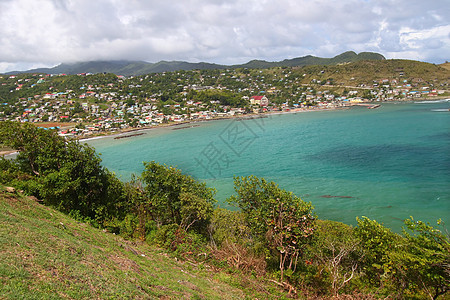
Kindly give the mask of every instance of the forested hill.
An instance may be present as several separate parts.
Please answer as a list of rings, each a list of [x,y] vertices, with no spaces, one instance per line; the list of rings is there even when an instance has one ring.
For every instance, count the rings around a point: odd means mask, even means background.
[[[310,55],[276,62],[270,62],[262,60],[253,60],[244,64],[233,65],[229,66],[203,62],[193,63],[182,61],[161,61],[157,63],[152,63],[141,61],[95,61],[72,63],[63,63],[52,68],[42,68],[23,71],[15,71],[7,73],[9,75],[23,73],[72,74],[89,73],[112,73],[125,76],[134,75],[140,75],[152,73],[175,71],[182,70],[193,70],[197,69],[201,70],[214,69],[241,68],[260,68],[283,67],[291,67],[313,65],[334,65],[365,60],[383,60],[386,58],[381,54],[369,52],[362,52],[358,54],[352,51],[348,51],[336,56],[332,58],[321,58]]]

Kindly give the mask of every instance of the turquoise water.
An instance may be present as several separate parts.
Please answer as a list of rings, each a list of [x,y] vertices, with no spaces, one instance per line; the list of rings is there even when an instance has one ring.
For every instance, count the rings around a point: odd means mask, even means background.
[[[227,207],[225,199],[233,194],[233,176],[244,176],[253,174],[277,182],[281,188],[292,191],[306,201],[312,202],[319,217],[354,224],[356,216],[366,216],[399,231],[403,220],[409,216],[433,223],[441,217],[447,224],[450,220],[450,112],[444,110],[449,108],[450,102],[443,101],[435,103],[419,103],[383,104],[379,109],[354,108],[347,110],[326,111],[272,115],[266,118],[246,120],[226,120],[198,123],[194,126],[180,125],[175,127],[146,130],[144,135],[124,139],[102,138],[87,141],[101,153],[104,165],[127,181],[133,173],[140,174],[143,169],[142,162],[153,160],[176,166],[186,173],[217,189],[217,198],[221,206]]]

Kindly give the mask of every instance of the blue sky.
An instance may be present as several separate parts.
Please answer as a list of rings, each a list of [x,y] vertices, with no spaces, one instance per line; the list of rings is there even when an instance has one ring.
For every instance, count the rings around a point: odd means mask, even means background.
[[[410,59],[436,63],[442,63],[450,59],[450,5],[448,0],[271,0],[173,0],[167,1],[137,0],[0,0],[0,72],[54,66],[62,62],[71,62],[95,60],[141,60],[151,62],[166,60],[201,61],[225,64],[239,64],[254,59],[273,61],[309,55],[331,57],[349,50],[357,52],[370,51],[381,53],[388,59]]]

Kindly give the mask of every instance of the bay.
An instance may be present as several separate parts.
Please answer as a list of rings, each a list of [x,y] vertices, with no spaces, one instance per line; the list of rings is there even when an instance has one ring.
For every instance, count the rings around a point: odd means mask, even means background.
[[[312,202],[319,218],[339,221],[354,225],[357,217],[365,216],[383,223],[396,231],[400,231],[402,221],[410,216],[434,224],[439,217],[448,224],[450,217],[450,101],[430,102],[387,103],[376,109],[358,107],[346,110],[323,111],[268,115],[264,118],[246,119],[234,119],[187,124],[141,131],[143,135],[118,139],[111,137],[87,140],[88,144],[94,147],[101,155],[104,166],[118,174],[122,180],[129,180],[132,173],[139,174],[143,171],[143,161],[155,161],[178,167],[184,172],[216,189],[219,206],[230,208],[224,199],[233,194],[233,176],[256,175],[278,183],[280,187],[293,192],[304,200]]]

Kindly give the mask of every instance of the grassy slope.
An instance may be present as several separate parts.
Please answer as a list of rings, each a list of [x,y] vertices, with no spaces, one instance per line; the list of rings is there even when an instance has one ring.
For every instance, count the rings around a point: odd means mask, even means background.
[[[2,188],[0,192],[0,299],[81,299],[112,298],[206,299],[279,298],[280,293],[256,280],[213,271],[206,265],[198,265],[188,262],[182,263],[170,258],[162,251],[143,243],[133,243],[122,238],[93,228],[86,224],[77,222],[63,214],[33,201],[26,197],[5,193]]]
[[[405,79],[421,78],[423,80],[431,83],[436,82],[447,82],[450,78],[450,74],[449,70],[441,66],[437,66],[432,64],[414,61],[404,60],[381,60],[377,61],[364,61],[336,66],[310,66],[299,69],[299,73],[303,72],[306,73],[302,83],[309,83],[312,78],[320,80],[333,78],[336,84],[353,85],[358,85],[363,83],[367,84],[371,84],[374,80],[377,81],[381,79],[398,79],[400,84]]]
[[[440,66],[448,70],[450,70],[450,63],[448,62],[441,64]]]

